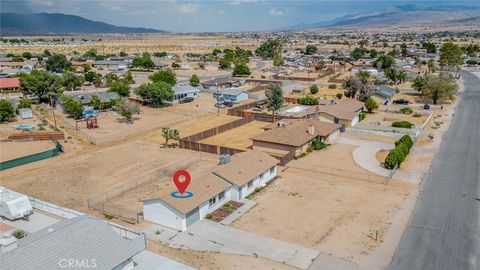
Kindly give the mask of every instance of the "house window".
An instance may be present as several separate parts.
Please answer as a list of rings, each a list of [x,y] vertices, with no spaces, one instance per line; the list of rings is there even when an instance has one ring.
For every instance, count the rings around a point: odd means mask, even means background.
[[[218,194],[218,200],[220,201],[224,199],[225,197],[225,192],[224,191]]]
[[[273,174],[275,170],[275,166],[271,167],[269,171],[270,171],[270,174]]]
[[[247,188],[251,188],[253,185],[253,180],[252,180],[248,182],[247,187]]]
[[[211,207],[216,204],[216,197],[212,197],[214,198],[209,199],[209,207]]]

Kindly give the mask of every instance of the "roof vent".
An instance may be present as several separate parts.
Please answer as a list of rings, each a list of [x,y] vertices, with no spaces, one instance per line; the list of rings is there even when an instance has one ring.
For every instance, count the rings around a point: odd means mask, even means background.
[[[220,155],[219,159],[219,163],[220,165],[229,163],[231,160],[231,156],[228,154],[223,154],[221,155]]]

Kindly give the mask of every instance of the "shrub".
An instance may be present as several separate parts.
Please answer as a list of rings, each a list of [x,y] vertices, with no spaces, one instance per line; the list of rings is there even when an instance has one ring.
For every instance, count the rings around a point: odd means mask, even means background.
[[[295,159],[299,159],[305,157],[307,154],[308,153],[304,152],[300,154],[296,156],[295,155]]]
[[[337,99],[341,99],[343,96],[343,94],[341,93],[337,93],[336,95]]]
[[[384,164],[387,169],[392,169],[398,164],[396,152],[392,150],[388,154],[385,159]]]
[[[409,107],[405,107],[401,109],[400,108],[400,112],[404,114],[412,114],[413,112],[413,110]]]
[[[318,98],[313,97],[313,96],[308,95],[299,99],[298,98],[298,103],[302,105],[318,105]]]
[[[18,106],[19,109],[24,108],[31,108],[32,102],[30,99],[21,98],[23,99],[20,99]]]
[[[327,143],[326,145],[325,143],[321,141],[315,140],[316,141],[312,141],[312,145],[311,145],[315,150],[319,150],[323,149],[327,147]]]
[[[374,99],[370,98],[368,98],[365,102],[365,107],[370,114],[373,110],[378,109],[379,105],[378,104]]]
[[[415,112],[413,115],[413,117],[420,117],[423,116],[419,113]]]
[[[209,213],[209,214],[206,215],[206,219],[212,219],[213,217],[213,215]]]
[[[361,121],[365,119],[366,117],[366,113],[365,112],[361,112],[359,115],[359,121]]]
[[[13,106],[9,101],[5,100],[0,100],[0,123],[6,122],[15,119],[16,115],[16,114],[15,110]]]
[[[405,135],[400,138],[400,139],[395,142],[395,146],[397,146],[401,144],[404,144],[410,150],[413,146],[413,141],[409,135]]]
[[[316,84],[312,84],[314,85],[310,86],[310,92],[311,94],[315,94],[318,93],[319,89],[317,85]]]
[[[335,84],[331,84],[327,87],[330,89],[336,89],[337,87],[337,85]]]
[[[392,123],[392,127],[403,128],[412,128],[414,125],[411,123],[407,121],[397,121]]]
[[[18,239],[22,239],[21,238],[25,237],[25,235],[26,235],[24,231],[20,229],[15,230],[12,234],[12,236]]]

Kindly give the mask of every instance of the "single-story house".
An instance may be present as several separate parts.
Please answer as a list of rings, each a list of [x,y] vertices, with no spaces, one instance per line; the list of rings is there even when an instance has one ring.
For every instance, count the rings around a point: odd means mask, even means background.
[[[242,90],[238,90],[233,88],[230,88],[221,93],[223,97],[224,97],[225,101],[230,101],[236,103],[238,103],[244,100],[247,100],[248,98],[248,92]]]
[[[90,216],[81,216],[61,221],[37,232],[30,234],[17,241],[17,247],[1,255],[1,270],[15,270],[19,269],[26,270],[51,269],[88,269],[125,270],[134,269],[135,265],[133,257],[137,254],[146,249],[146,239],[144,235],[138,235],[131,240],[125,238],[110,225],[104,221]]]
[[[94,62],[93,66],[98,67],[112,68],[119,69],[125,69],[128,67],[128,63],[127,63],[123,61],[102,60],[101,60]]]
[[[169,183],[166,187],[164,191],[158,194],[154,194],[149,198],[143,201],[143,214],[145,220],[182,231],[186,230],[188,226],[204,218],[208,214],[214,211],[230,200],[231,185],[217,176],[211,173],[203,175],[193,175],[190,184],[185,192],[191,192],[193,196],[185,198],[176,198],[172,196],[171,192],[178,192],[173,183]]]
[[[355,99],[346,98],[346,99],[335,100],[331,100],[330,104],[324,105],[318,105],[315,109],[318,114],[321,121],[343,125],[347,127],[355,126],[359,121],[359,114],[363,111],[364,103]]]
[[[231,200],[240,201],[251,193],[257,188],[263,186],[277,175],[277,166],[279,160],[261,151],[255,150],[251,150],[233,155],[230,162],[224,165],[222,165],[212,173],[233,185],[230,194]]]
[[[342,126],[338,124],[329,123],[313,119],[290,119],[285,121],[281,121],[268,125],[264,128],[266,131],[252,138],[253,144],[253,150],[258,150],[274,154],[279,154],[292,153],[295,155],[305,152],[314,140],[318,140],[326,142],[331,142],[337,138],[339,134],[339,131]]]
[[[201,91],[198,87],[194,87],[189,84],[185,83],[177,83],[176,85],[172,87],[172,89],[174,93],[174,97],[172,101],[173,103],[177,103],[181,101],[183,99],[189,97],[193,98],[197,98],[199,94]]]
[[[80,92],[73,93],[65,92],[65,96],[66,95],[77,101],[78,101],[83,105],[88,105],[92,102],[91,101],[92,96],[98,96],[101,101],[109,101],[113,99],[118,99],[119,97],[118,93],[114,92],[102,91],[98,91],[96,92]]]
[[[10,62],[0,62],[0,67],[10,68],[17,69],[23,69],[23,67],[25,64],[25,62],[14,62],[8,61]]]
[[[375,92],[372,96],[373,99],[378,102],[383,103],[384,101],[389,100],[395,95],[396,91],[394,88],[383,85],[381,85],[376,88]]]
[[[0,78],[0,92],[3,91],[15,91],[19,90],[20,84],[19,79],[17,78]]]

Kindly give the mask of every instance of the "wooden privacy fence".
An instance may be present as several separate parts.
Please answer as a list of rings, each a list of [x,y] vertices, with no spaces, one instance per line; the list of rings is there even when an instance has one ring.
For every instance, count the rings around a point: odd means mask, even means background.
[[[7,138],[10,140],[31,140],[35,141],[46,140],[61,140],[65,139],[65,137],[64,132],[60,131],[56,131],[52,132],[28,132],[16,133],[12,134]]]

